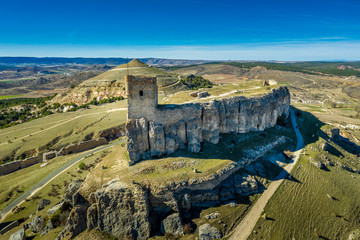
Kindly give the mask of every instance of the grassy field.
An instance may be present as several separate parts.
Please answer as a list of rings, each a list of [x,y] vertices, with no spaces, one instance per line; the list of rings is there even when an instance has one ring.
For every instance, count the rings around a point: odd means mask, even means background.
[[[25,94],[22,94],[18,95],[8,95],[0,96],[0,100],[5,99],[14,98],[23,96]]]
[[[59,113],[8,128],[0,130],[0,159],[10,158],[10,159],[17,159],[21,154],[25,153],[29,155],[46,150],[46,148],[59,148],[75,142],[84,141],[88,135],[95,134],[102,130],[117,126],[125,123],[127,111],[121,108],[126,107],[126,101],[117,102],[100,106],[91,106],[91,109],[80,111],[63,113]]]

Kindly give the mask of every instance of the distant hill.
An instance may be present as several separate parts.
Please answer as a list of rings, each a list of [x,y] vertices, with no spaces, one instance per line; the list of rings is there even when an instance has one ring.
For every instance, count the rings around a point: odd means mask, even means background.
[[[146,64],[139,60],[135,59],[126,64],[120,65],[90,79],[86,80],[74,88],[65,93],[60,94],[53,99],[53,102],[66,103],[72,102],[76,104],[82,104],[90,102],[94,97],[98,100],[111,97],[117,97],[121,96],[125,97],[125,87],[124,80],[126,74],[136,75],[156,76],[159,87],[168,86],[178,82],[178,75],[173,73],[169,73]]]
[[[54,57],[45,57],[41,58],[33,57],[0,57],[0,65],[21,66],[46,65],[70,64],[99,65],[97,64],[115,65],[124,64],[128,62],[128,58],[84,58],[78,57],[74,58]],[[171,59],[144,58],[138,60],[147,64],[157,66],[174,66],[183,65],[200,64],[209,62],[204,60],[193,60]]]

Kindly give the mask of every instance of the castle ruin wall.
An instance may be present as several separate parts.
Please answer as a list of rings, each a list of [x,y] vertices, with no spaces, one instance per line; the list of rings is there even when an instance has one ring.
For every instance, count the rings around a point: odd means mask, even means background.
[[[217,100],[212,100],[206,103],[196,103],[177,105],[163,105],[157,106],[157,100],[154,107],[149,106],[145,111],[133,111],[129,109],[128,120],[126,126],[128,140],[127,144],[130,162],[128,163],[131,165],[141,160],[153,157],[159,157],[173,153],[178,149],[182,149],[186,148],[192,152],[200,152],[202,141],[206,141],[216,144],[219,142],[219,134],[224,133],[243,133],[251,131],[263,131],[265,128],[274,127],[279,117],[283,115],[288,116],[290,103],[290,95],[287,87],[281,87],[261,97],[254,97],[248,98],[239,96]]]

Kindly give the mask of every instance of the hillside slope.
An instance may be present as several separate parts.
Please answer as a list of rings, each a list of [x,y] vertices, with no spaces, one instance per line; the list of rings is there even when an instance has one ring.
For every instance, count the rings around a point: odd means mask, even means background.
[[[159,86],[169,85],[177,82],[178,80],[177,74],[167,73],[161,70],[148,65],[136,59],[134,59],[127,64],[123,64],[92,78],[85,81],[70,91],[57,96],[53,100],[53,102],[66,103],[72,102],[76,104],[83,104],[88,102],[95,98],[98,100],[111,97],[117,97],[121,96],[125,97],[125,87],[124,83],[125,75],[129,74],[132,75],[137,75],[156,76]]]

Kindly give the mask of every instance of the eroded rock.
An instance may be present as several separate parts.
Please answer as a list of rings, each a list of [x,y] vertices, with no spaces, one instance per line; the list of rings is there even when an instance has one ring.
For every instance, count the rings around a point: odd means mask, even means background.
[[[179,213],[173,213],[164,219],[161,223],[161,230],[163,234],[168,233],[172,234],[173,235],[184,235],[183,229],[182,220]]]

